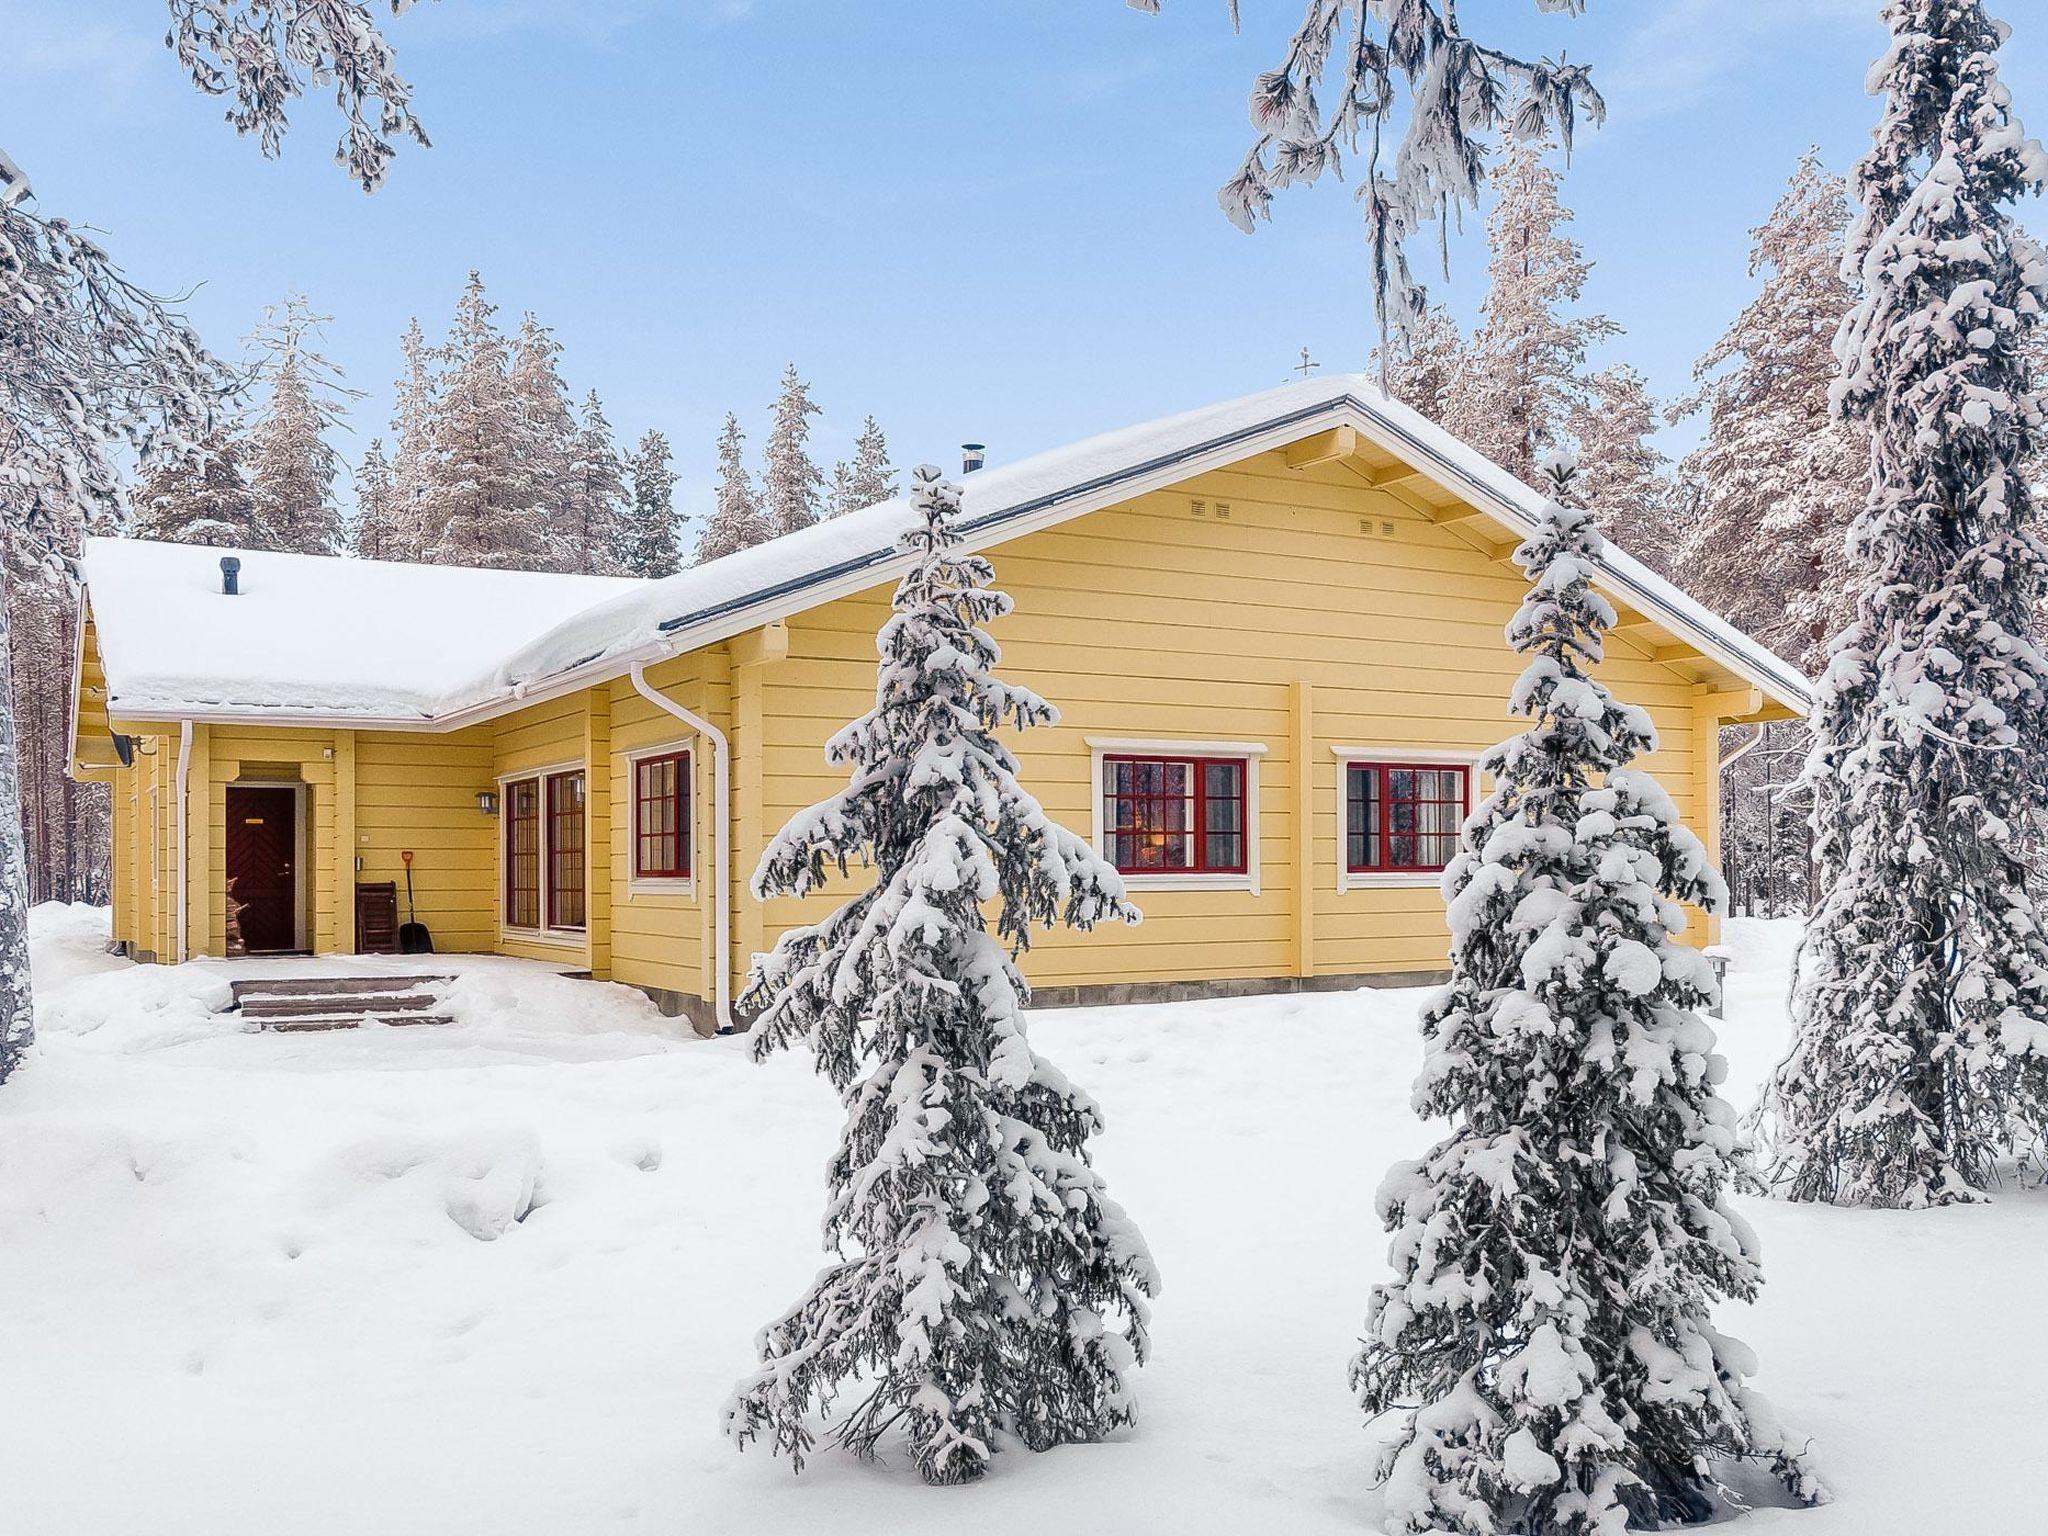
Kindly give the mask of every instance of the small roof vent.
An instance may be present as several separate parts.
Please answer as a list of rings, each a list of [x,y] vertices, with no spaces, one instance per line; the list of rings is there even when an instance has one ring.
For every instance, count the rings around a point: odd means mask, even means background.
[[[984,444],[971,442],[962,445],[962,474],[971,474],[983,468],[986,462],[986,450]]]
[[[224,595],[237,595],[239,591],[239,574],[241,567],[241,560],[236,556],[230,555],[221,557],[219,562],[221,573],[221,590]]]

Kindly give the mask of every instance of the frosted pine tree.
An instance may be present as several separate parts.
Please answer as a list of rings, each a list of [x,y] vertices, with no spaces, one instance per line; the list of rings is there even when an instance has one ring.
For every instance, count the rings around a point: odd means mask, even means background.
[[[425,461],[419,509],[423,558],[431,563],[536,570],[550,569],[554,548],[550,521],[537,503],[530,418],[511,381],[509,352],[478,273],[471,271],[446,344],[439,350],[443,366],[427,415],[430,455]]]
[[[1868,496],[1869,427],[1833,416],[1829,393],[1838,368],[1832,345],[1856,298],[1842,270],[1849,214],[1845,186],[1809,151],[1766,221],[1753,231],[1749,269],[1759,291],[1693,370],[1698,388],[1677,407],[1682,415],[1706,414],[1706,439],[1680,466],[1694,510],[1680,566],[1688,589],[1812,674],[1826,666],[1826,639],[1847,624],[1845,553],[1848,526]]]
[[[714,507],[701,532],[695,559],[701,564],[759,544],[772,537],[772,531],[758,499],[743,458],[744,436],[735,415],[728,414],[718,440],[718,468]]]
[[[400,342],[404,369],[396,384],[391,429],[393,447],[391,463],[392,534],[384,559],[422,560],[427,535],[423,524],[429,467],[432,461],[432,410],[436,389],[434,357],[416,318],[410,320]]]
[[[821,411],[810,398],[809,385],[799,377],[793,363],[786,367],[764,451],[762,477],[762,503],[772,534],[778,536],[815,523],[822,513],[824,478],[809,454],[810,419]]]
[[[624,565],[629,574],[654,579],[674,574],[681,566],[679,530],[673,503],[673,491],[677,476],[671,466],[671,448],[664,434],[657,430],[645,432],[629,461],[630,501]]]
[[[1808,771],[1821,895],[1798,960],[1793,1045],[1762,1106],[1775,1135],[1773,1178],[1791,1197],[1909,1208],[1968,1200],[1994,1179],[2001,1155],[2040,1159],[2048,1126],[2048,941],[2026,883],[2022,830],[2038,811],[2032,779],[2048,730],[2048,659],[2029,637],[2048,590],[2048,558],[2026,469],[2042,441],[2042,403],[2027,366],[2048,294],[2048,254],[2016,228],[2009,205],[2048,182],[2048,153],[2016,121],[1994,57],[2008,35],[1977,0],[1891,0],[1883,12],[1893,40],[1871,77],[1885,104],[1873,147],[1856,170],[1860,214],[1847,247],[1862,293],[1839,338],[1838,409],[1873,430],[1872,489],[1850,539],[1860,598],[1820,683]]]
[[[1374,355],[1385,393],[1439,425],[1445,422],[1453,398],[1463,386],[1468,361],[1465,341],[1451,315],[1440,306],[1432,306],[1420,317],[1404,338],[1382,346]]]
[[[1756,1362],[1709,1320],[1716,1299],[1754,1297],[1762,1279],[1753,1235],[1724,1199],[1742,1157],[1735,1114],[1715,1090],[1727,1070],[1701,1012],[1716,988],[1705,957],[1680,943],[1686,903],[1716,909],[1725,895],[1719,875],[1661,787],[1632,763],[1656,747],[1649,715],[1614,699],[1594,675],[1615,610],[1590,584],[1603,542],[1589,514],[1572,506],[1573,462],[1558,457],[1545,466],[1553,499],[1538,530],[1516,553],[1532,588],[1506,633],[1527,662],[1510,704],[1530,725],[1483,761],[1496,787],[1467,823],[1444,881],[1453,938],[1453,981],[1424,1011],[1425,1064],[1414,1091],[1416,1111],[1453,1127],[1420,1162],[1397,1164],[1378,1191],[1397,1278],[1376,1288],[1352,1380],[1368,1413],[1406,1415],[1382,1462],[1390,1532],[1585,1536],[1712,1514],[1716,1458],[1762,1459],[1802,1498],[1820,1490],[1766,1405],[1744,1383]]]
[[[564,477],[565,507],[569,514],[568,538],[564,550],[565,568],[587,574],[617,575],[626,569],[629,506],[625,470],[596,390],[588,393],[569,450]]]
[[[511,385],[518,408],[519,453],[529,484],[529,495],[545,528],[543,551],[533,569],[562,571],[587,569],[589,522],[572,480],[577,449],[578,425],[567,387],[559,368],[562,346],[550,327],[541,324],[532,312],[525,312],[512,346]]]
[[[248,430],[246,459],[256,499],[273,548],[299,553],[337,553],[342,543],[342,519],[332,493],[340,459],[324,435],[330,427],[345,426],[346,402],[361,395],[345,386],[340,370],[316,349],[321,328],[331,317],[314,313],[303,294],[290,294],[281,305],[272,306],[250,341],[265,399]]]
[[[383,450],[382,439],[372,439],[354,476],[356,512],[348,530],[350,551],[359,558],[375,560],[399,559],[399,533],[392,472]]]
[[[856,442],[853,459],[835,466],[829,505],[830,515],[837,516],[891,499],[896,493],[895,471],[890,463],[885,438],[874,416],[867,416]]]
[[[765,852],[753,883],[757,897],[809,894],[858,859],[873,881],[826,919],[788,933],[756,965],[746,1002],[759,1011],[750,1037],[756,1057],[804,1043],[847,1106],[841,1146],[831,1162],[825,1238],[837,1255],[799,1304],[760,1335],[761,1368],[738,1388],[727,1430],[742,1445],[761,1436],[799,1467],[815,1440],[809,1410],[831,1410],[830,1438],[865,1456],[900,1431],[922,1477],[935,1484],[977,1479],[1007,1433],[1034,1450],[1099,1437],[1134,1417],[1131,1375],[1147,1354],[1147,1300],[1158,1288],[1148,1250],[1091,1165],[1086,1145],[1101,1125],[1096,1105],[1028,1045],[1023,1018],[1029,992],[1013,961],[1036,928],[1135,919],[1118,876],[1085,842],[1052,822],[1018,781],[1016,763],[996,732],[1053,723],[1053,706],[993,675],[999,652],[984,627],[1011,610],[986,560],[958,550],[958,488],[924,465],[912,474],[918,521],[898,544],[916,563],[899,584],[879,644],[876,708],[832,738],[827,755],[852,778],[845,792],[794,817]]]
[[[1654,437],[1664,424],[1661,411],[1640,371],[1623,363],[1597,372],[1585,381],[1586,398],[1572,409],[1565,420],[1581,468],[1579,493],[1608,538],[1659,572],[1670,576],[1679,566],[1682,531],[1668,458],[1655,446]]]
[[[224,420],[206,430],[196,443],[167,442],[147,461],[131,499],[134,510],[133,531],[140,538],[225,548],[269,549],[278,547],[243,466],[243,440],[232,423]]]
[[[1487,222],[1490,251],[1488,289],[1464,366],[1446,400],[1444,425],[1453,433],[1526,482],[1534,482],[1540,456],[1566,443],[1571,416],[1589,404],[1586,374],[1589,348],[1620,330],[1604,316],[1574,314],[1593,266],[1565,229],[1574,217],[1560,197],[1561,177],[1547,159],[1551,147],[1545,139],[1510,139],[1489,180],[1497,200]]]

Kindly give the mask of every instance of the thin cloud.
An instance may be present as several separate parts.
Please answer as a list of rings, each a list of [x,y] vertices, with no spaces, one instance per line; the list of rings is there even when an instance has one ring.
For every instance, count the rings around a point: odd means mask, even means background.
[[[1867,38],[1875,47],[1873,0],[1661,0],[1653,14],[1624,41],[1621,51],[1595,75],[1617,118],[1639,119],[1685,112],[1758,59],[1760,49],[1782,44],[1790,35]]]

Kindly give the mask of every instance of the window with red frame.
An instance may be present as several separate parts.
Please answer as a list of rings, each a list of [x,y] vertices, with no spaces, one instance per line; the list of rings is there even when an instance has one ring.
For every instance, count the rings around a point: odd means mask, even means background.
[[[1244,759],[1113,756],[1103,759],[1105,846],[1116,869],[1127,874],[1240,874],[1247,871],[1247,766]]]
[[[505,893],[505,923],[516,928],[538,928],[540,921],[540,787],[536,778],[508,782],[504,787]]]
[[[687,751],[635,760],[634,877],[649,879],[686,879],[691,874],[690,815],[691,778]]]
[[[554,929],[581,929],[585,923],[585,835],[584,776],[581,771],[547,776],[546,783],[548,926]]]
[[[1470,769],[1461,765],[1428,764],[1350,763],[1346,768],[1347,824],[1347,868],[1350,873],[1439,873],[1455,855],[1468,801]]]

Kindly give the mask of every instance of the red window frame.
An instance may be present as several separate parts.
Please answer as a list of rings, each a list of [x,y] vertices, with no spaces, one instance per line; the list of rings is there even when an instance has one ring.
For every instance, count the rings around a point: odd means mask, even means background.
[[[634,813],[633,817],[634,877],[645,879],[688,879],[691,875],[692,847],[691,798],[691,758],[687,749],[633,758]],[[669,783],[665,789],[658,780],[650,787],[650,771],[667,768]]]
[[[1102,809],[1105,851],[1120,873],[1132,875],[1246,875],[1251,840],[1250,767],[1248,758],[1148,753],[1103,756]],[[1181,791],[1119,789],[1119,769],[1137,767],[1186,770],[1185,786]],[[1183,864],[1145,864],[1129,857],[1128,850],[1138,839],[1186,837],[1189,859]],[[1210,769],[1226,769],[1235,774],[1235,794],[1217,795],[1210,786]],[[1235,828],[1212,826],[1212,807],[1235,802],[1237,812]],[[1236,838],[1236,856],[1233,862],[1218,861],[1212,845],[1218,838]],[[1144,804],[1160,807],[1160,815],[1148,819],[1137,809]],[[1179,805],[1181,826],[1170,824],[1176,819],[1165,807]]]
[[[504,914],[507,927],[536,928],[540,925],[542,861],[540,835],[541,790],[537,777],[508,781],[503,786],[504,819]]]
[[[1430,861],[1423,857],[1425,845],[1434,840],[1437,850],[1455,854],[1460,831],[1470,808],[1471,766],[1462,763],[1353,761],[1345,764],[1343,791],[1346,799],[1346,873],[1357,875],[1441,873],[1450,860]],[[1456,785],[1455,796],[1421,793],[1421,774],[1453,775]],[[1425,828],[1423,807],[1450,807],[1455,812],[1449,829]],[[1412,843],[1412,854],[1407,862],[1396,862],[1396,844],[1405,839]],[[1396,794],[1395,775],[1412,774],[1408,793]],[[1371,786],[1371,794],[1359,794],[1361,783]],[[1404,806],[1412,813],[1404,819],[1398,813]],[[1396,827],[1396,821],[1409,820],[1409,827]],[[1375,795],[1379,814],[1373,815]]]
[[[546,828],[546,889],[548,926],[551,930],[580,931],[586,926],[586,893],[587,823],[584,773],[581,769],[546,775],[544,797]]]

